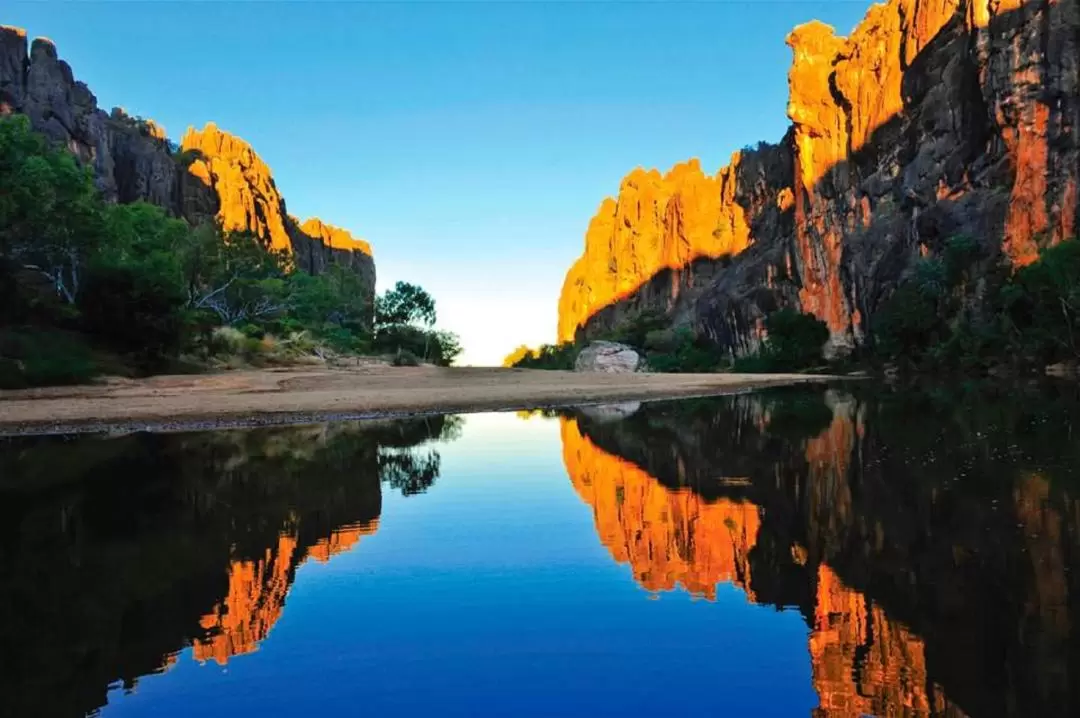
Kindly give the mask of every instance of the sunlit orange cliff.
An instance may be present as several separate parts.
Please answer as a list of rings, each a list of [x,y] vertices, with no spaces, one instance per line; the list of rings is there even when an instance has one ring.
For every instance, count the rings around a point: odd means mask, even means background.
[[[844,351],[864,340],[867,323],[914,257],[938,251],[947,237],[962,233],[984,242],[989,253],[1018,265],[1032,261],[1039,247],[1074,237],[1080,174],[1077,130],[1080,13],[1077,0],[889,0],[873,7],[847,38],[816,20],[795,28],[786,39],[794,54],[788,78],[790,130],[781,141],[734,154],[731,163],[711,176],[694,161],[677,166],[666,174],[636,169],[624,180],[615,199],[604,199],[586,234],[584,253],[568,271],[559,302],[559,341],[597,334],[642,311],[667,313],[675,322],[689,324],[737,355],[757,348],[765,314],[783,305],[811,313],[828,323],[831,351]]]
[[[107,200],[118,202],[148,201],[192,222],[215,220],[227,231],[251,232],[270,247],[289,253],[298,267],[316,275],[335,262],[360,274],[369,302],[374,298],[375,268],[370,244],[314,217],[302,222],[288,215],[285,202],[274,181],[269,167],[247,143],[209,123],[201,130],[189,128],[175,152],[161,126],[115,107],[110,114],[97,107],[97,100],[86,85],[75,80],[71,67],[59,58],[55,44],[41,37],[28,44],[25,29],[0,26],[0,114],[25,113],[34,129],[67,148],[93,170],[97,186]]]

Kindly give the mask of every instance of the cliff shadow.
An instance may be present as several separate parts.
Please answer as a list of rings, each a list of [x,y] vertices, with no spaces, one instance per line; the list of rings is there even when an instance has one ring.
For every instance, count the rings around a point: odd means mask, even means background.
[[[963,233],[980,243],[985,271],[1005,261],[1030,262],[1040,246],[1072,236],[1073,218],[1078,208],[1075,125],[1078,106],[1060,96],[1068,81],[1052,74],[1047,63],[1026,63],[1027,52],[1048,51],[1062,64],[1074,47],[1075,19],[1053,3],[1037,0],[991,18],[987,25],[969,28],[962,4],[899,70],[902,110],[872,122],[880,95],[866,96],[867,107],[856,114],[839,88],[835,66],[825,90],[849,125],[833,131],[796,123],[781,143],[747,152],[722,172],[739,178],[731,199],[751,227],[752,244],[729,260],[696,257],[681,268],[660,268],[626,291],[587,309],[574,334],[579,339],[594,339],[644,311],[661,311],[672,320],[694,324],[702,334],[737,355],[755,350],[763,335],[765,316],[784,306],[815,314],[829,325],[834,346],[858,347],[871,329],[874,313],[891,294],[914,259],[941,251],[947,238]],[[760,168],[776,166],[788,157],[792,166],[776,169],[783,181],[773,182]],[[814,153],[828,155],[835,151],[841,159],[820,167]],[[870,122],[860,144],[854,122]],[[1006,74],[987,86],[984,74],[990,71]],[[1046,34],[1033,39],[1029,25]]]

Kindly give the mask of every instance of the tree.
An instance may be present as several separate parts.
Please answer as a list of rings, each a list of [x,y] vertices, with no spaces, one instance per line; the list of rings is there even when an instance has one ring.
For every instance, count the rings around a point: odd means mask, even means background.
[[[29,120],[24,116],[0,117],[0,211],[0,254],[23,268],[47,276],[60,299],[72,305],[80,292],[83,269],[87,261],[99,248],[105,236],[101,200],[94,186],[88,169],[80,167],[72,155],[61,149],[50,147],[44,138],[31,130]]]
[[[400,280],[395,286],[376,299],[375,312],[377,327],[420,324],[429,328],[436,323],[436,312],[434,299],[421,287]]]
[[[1011,330],[1014,344],[1018,345],[1019,352],[1043,363],[1080,359],[1080,241],[1074,239],[1043,250],[1038,261],[1018,270],[1011,283],[1002,290],[1003,302],[1006,322]]]

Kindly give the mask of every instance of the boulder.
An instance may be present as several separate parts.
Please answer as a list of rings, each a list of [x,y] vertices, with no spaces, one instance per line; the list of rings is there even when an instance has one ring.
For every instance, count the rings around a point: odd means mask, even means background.
[[[581,351],[575,362],[575,371],[582,372],[625,373],[632,373],[642,370],[644,365],[643,357],[632,347],[618,343],[606,341],[594,341]]]

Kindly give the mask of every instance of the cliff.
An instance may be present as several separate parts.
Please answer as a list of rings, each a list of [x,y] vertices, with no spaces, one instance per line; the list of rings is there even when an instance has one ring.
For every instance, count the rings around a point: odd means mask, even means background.
[[[318,275],[333,263],[340,263],[358,272],[370,289],[369,300],[374,300],[375,270],[370,244],[312,218],[302,224],[290,216],[269,168],[246,142],[208,123],[201,131],[189,128],[178,149],[172,146],[161,127],[150,120],[132,117],[118,107],[106,114],[86,84],[75,80],[71,67],[59,58],[53,42],[39,37],[29,44],[25,30],[0,25],[0,114],[22,113],[28,116],[34,129],[63,146],[93,170],[96,185],[108,202],[148,201],[194,223],[216,219],[226,231],[251,231],[270,247],[292,253],[299,268]]]
[[[814,314],[829,325],[831,350],[842,353],[864,342],[878,307],[891,293],[914,258],[938,252],[948,237],[963,233],[983,243],[986,270],[1006,259],[1016,266],[1032,261],[1040,247],[1074,236],[1080,172],[1076,127],[1080,118],[1078,29],[1078,0],[891,0],[873,7],[847,39],[817,21],[798,27],[787,37],[794,56],[789,75],[789,131],[779,143],[736,155],[714,180],[729,183],[713,207],[716,233],[734,238],[732,259],[718,258],[716,248],[701,239],[705,216],[683,224],[674,193],[660,197],[660,208],[640,218],[619,208],[635,201],[625,181],[617,200],[605,202],[588,230],[584,255],[569,272],[559,304],[559,340],[600,333],[627,315],[644,310],[666,312],[675,322],[688,323],[736,355],[753,350],[761,337],[764,316],[784,305]],[[656,215],[664,217],[665,243],[686,247],[684,255],[654,252]],[[696,280],[680,277],[690,267]]]

